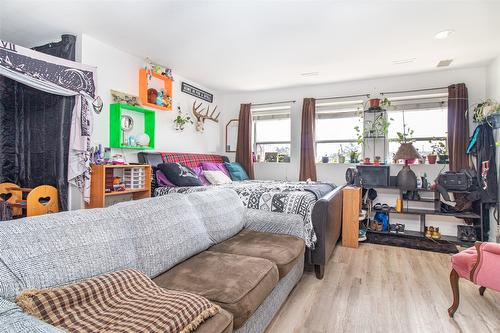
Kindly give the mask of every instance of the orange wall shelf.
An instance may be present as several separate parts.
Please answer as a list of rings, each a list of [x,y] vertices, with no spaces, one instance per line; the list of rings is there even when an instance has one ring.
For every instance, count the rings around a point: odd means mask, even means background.
[[[148,101],[148,96],[147,92],[149,87],[148,84],[148,75],[147,70],[143,68],[139,70],[139,97],[141,102],[143,106],[149,107],[160,110],[167,111],[172,110],[172,104],[168,107],[160,106],[156,104],[150,103]],[[165,94],[173,98],[172,84],[172,80],[165,76],[155,72],[151,72],[152,76],[157,79],[162,80],[164,84],[164,88],[163,89]]]

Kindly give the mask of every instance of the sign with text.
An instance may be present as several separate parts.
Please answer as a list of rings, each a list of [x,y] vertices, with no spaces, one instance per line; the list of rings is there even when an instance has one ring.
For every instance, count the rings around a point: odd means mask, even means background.
[[[185,82],[182,82],[181,87],[181,91],[211,103],[213,102],[213,95],[207,92],[193,86]]]

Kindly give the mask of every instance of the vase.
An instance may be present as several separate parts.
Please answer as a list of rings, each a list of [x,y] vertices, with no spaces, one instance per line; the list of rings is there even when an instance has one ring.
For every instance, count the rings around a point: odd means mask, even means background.
[[[327,156],[323,156],[322,159],[322,163],[328,163],[329,161],[329,157]]]
[[[405,165],[399,172],[397,176],[397,182],[398,188],[404,191],[414,191],[417,187],[417,179],[415,174],[410,168],[408,165]]]

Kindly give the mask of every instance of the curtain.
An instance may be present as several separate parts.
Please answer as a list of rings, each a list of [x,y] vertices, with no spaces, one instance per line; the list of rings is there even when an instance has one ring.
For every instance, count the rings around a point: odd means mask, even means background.
[[[300,162],[299,180],[304,181],[308,179],[315,181],[317,180],[315,157],[315,122],[316,118],[315,113],[315,98],[304,98],[303,103],[302,115],[301,132]]]
[[[241,104],[240,109],[238,128],[238,132],[236,154],[236,162],[240,163],[247,172],[250,179],[254,179],[254,170],[252,154],[252,125],[251,104]]]
[[[469,167],[469,160],[466,154],[466,148],[469,136],[469,126],[468,119],[466,116],[466,112],[468,108],[468,91],[466,85],[463,83],[448,86],[448,140],[449,162],[449,167],[450,171],[457,171]]]
[[[74,107],[71,113],[69,136],[69,147],[64,147],[68,152],[67,159],[66,180],[80,189],[84,193],[84,198],[87,202],[90,197],[90,138],[92,130],[92,120],[91,105],[98,113],[102,107],[102,100],[96,96],[96,68],[53,56],[58,55],[74,59],[75,37],[64,35],[61,42],[49,44],[36,48],[53,55],[49,55],[22,47],[12,43],[1,41],[0,56],[0,75],[24,85],[35,89],[43,92],[60,96],[74,96]],[[10,104],[23,108],[27,102],[19,98]],[[62,122],[68,121],[64,114]],[[69,105],[67,99],[62,105]],[[62,202],[61,207],[66,207],[66,203]],[[27,143],[23,141],[23,150]],[[31,128],[31,125],[26,125],[26,128]],[[58,149],[63,149],[60,144]]]
[[[44,183],[58,188],[59,196],[59,205],[62,210],[67,210],[68,196],[68,158],[70,134],[72,115],[76,98],[51,94],[18,82],[5,76],[0,76],[0,182],[12,182],[24,187],[35,187]],[[65,35],[61,42],[48,44],[34,49],[74,61],[76,36]]]

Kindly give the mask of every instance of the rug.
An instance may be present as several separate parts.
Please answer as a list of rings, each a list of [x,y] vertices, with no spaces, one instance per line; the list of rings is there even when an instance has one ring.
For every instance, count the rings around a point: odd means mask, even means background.
[[[370,243],[377,244],[393,246],[402,247],[427,251],[451,254],[457,253],[459,252],[456,245],[452,243],[446,241],[440,240],[435,240],[424,238],[406,235],[397,234],[389,234],[368,233],[366,243]]]

